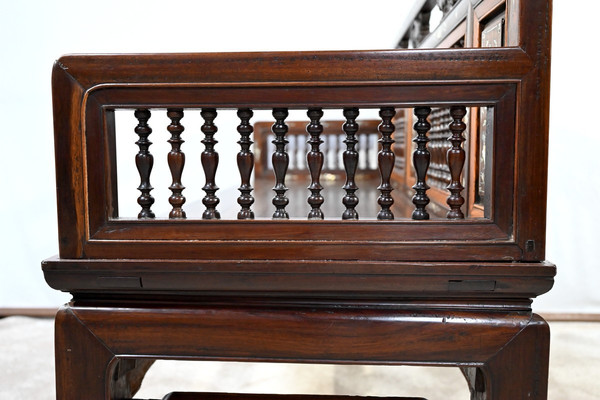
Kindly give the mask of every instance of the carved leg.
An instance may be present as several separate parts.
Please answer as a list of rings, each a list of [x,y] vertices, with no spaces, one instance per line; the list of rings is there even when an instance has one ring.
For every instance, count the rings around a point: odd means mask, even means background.
[[[542,318],[534,314],[532,320],[509,342],[494,355],[480,368],[473,367],[467,368],[462,368],[463,373],[467,379],[471,393],[471,400],[518,400],[522,399],[537,400],[547,400],[548,377],[549,341],[550,337],[548,325]]]
[[[73,400],[77,399],[96,400],[110,400],[107,379],[109,369],[114,363],[115,359],[114,354],[107,349],[80,321],[73,313],[69,307],[59,310],[55,320],[55,351],[57,400]]]
[[[56,316],[55,327],[56,340],[55,347],[57,400],[85,399],[90,400],[131,399],[140,386],[144,375],[152,364],[154,360],[134,359],[116,359],[114,355],[99,338],[90,331],[73,312],[69,307],[60,310]]]

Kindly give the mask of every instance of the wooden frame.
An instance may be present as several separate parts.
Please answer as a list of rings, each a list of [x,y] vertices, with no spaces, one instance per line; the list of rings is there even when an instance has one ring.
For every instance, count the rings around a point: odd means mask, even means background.
[[[474,400],[546,399],[549,335],[546,322],[531,312],[531,299],[551,289],[556,266],[545,261],[545,218],[548,136],[551,1],[544,0],[512,0],[506,4],[508,48],[488,48],[321,52],[173,54],[62,56],[52,70],[60,255],[43,262],[44,275],[51,287],[72,293],[75,300],[57,314],[57,398],[130,399],[149,364],[145,360],[157,358],[355,363],[452,365],[462,367]],[[382,120],[380,165],[382,198],[390,179],[384,177],[385,162],[390,164],[391,121],[395,108],[453,107],[453,145],[460,154],[461,120],[467,106],[494,108],[493,181],[489,217],[472,219],[320,220],[230,220],[202,219],[118,218],[115,149],[115,109],[136,109],[143,119],[151,108],[199,109],[214,120],[215,109],[261,110],[274,109],[283,140],[282,116],[290,109],[311,109],[314,117],[324,109],[379,108]],[[468,43],[472,43],[473,13],[464,24]],[[483,0],[483,19],[495,8],[494,1]],[[318,119],[310,118],[313,132],[319,131]]]

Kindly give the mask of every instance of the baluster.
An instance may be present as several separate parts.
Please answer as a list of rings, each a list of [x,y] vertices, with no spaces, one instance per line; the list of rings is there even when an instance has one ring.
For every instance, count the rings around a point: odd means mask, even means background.
[[[383,220],[393,220],[394,216],[390,209],[394,202],[391,193],[393,189],[390,181],[391,175],[395,160],[395,155],[391,150],[391,146],[394,142],[391,136],[395,129],[394,125],[391,121],[396,112],[394,108],[388,107],[382,107],[379,114],[382,119],[382,123],[378,127],[382,137],[379,141],[381,145],[381,149],[378,155],[378,161],[381,178],[381,183],[378,188],[381,193],[378,199],[378,203],[381,207],[376,219]]]
[[[182,193],[185,188],[182,184],[181,177],[185,162],[185,155],[181,150],[181,146],[184,142],[180,136],[184,129],[180,122],[184,115],[183,109],[177,108],[167,109],[167,116],[171,119],[171,123],[166,129],[171,133],[171,137],[168,141],[171,145],[171,150],[168,154],[167,158],[172,177],[172,183],[169,187],[173,194],[169,197],[169,202],[173,207],[169,214],[169,218],[174,219],[186,219],[186,213],[181,209],[186,200]]]
[[[275,151],[272,156],[272,161],[276,182],[273,189],[277,195],[273,198],[272,202],[276,209],[273,215],[273,219],[289,219],[289,216],[285,209],[289,201],[285,194],[288,189],[285,185],[285,178],[289,162],[289,158],[286,149],[287,140],[284,135],[288,132],[288,127],[285,123],[285,119],[288,115],[288,110],[285,108],[274,108],[272,114],[276,121],[272,126],[272,130],[275,135],[273,142],[275,146]]]
[[[142,209],[138,215],[138,218],[145,219],[155,218],[155,214],[151,210],[154,200],[150,193],[153,188],[150,183],[150,175],[153,165],[153,157],[149,150],[149,146],[153,143],[147,139],[152,131],[151,127],[147,123],[152,113],[147,109],[137,109],[134,113],[135,118],[138,119],[138,124],[135,129],[136,134],[138,134],[139,139],[136,143],[139,147],[139,151],[135,158],[136,164],[140,177],[140,184],[138,189],[141,193],[137,200]]]
[[[310,119],[310,123],[306,126],[306,131],[311,135],[307,143],[312,147],[306,156],[307,163],[310,173],[311,179],[311,183],[308,188],[311,193],[307,201],[312,208],[308,215],[308,219],[324,219],[324,214],[320,208],[324,201],[323,197],[320,193],[323,188],[320,182],[320,175],[323,167],[324,159],[324,155],[320,150],[320,146],[322,142],[320,135],[323,131],[323,127],[320,121],[323,115],[322,109],[318,108],[313,108],[308,110],[307,114]]]
[[[448,219],[463,219],[464,215],[461,210],[461,207],[465,201],[461,194],[464,188],[461,183],[461,177],[462,171],[465,161],[465,152],[461,144],[466,140],[463,135],[466,125],[462,120],[466,114],[466,110],[465,106],[452,106],[450,112],[453,121],[448,125],[453,135],[448,139],[453,146],[447,151],[447,162],[450,170],[451,178],[451,184],[447,187],[451,194],[447,199],[447,203],[450,207],[450,211],[446,214]]]
[[[220,201],[215,192],[219,189],[215,182],[215,177],[220,155],[213,149],[218,142],[213,138],[218,129],[213,122],[217,115],[216,109],[212,108],[202,108],[201,115],[205,121],[200,130],[206,135],[201,142],[205,145],[205,149],[201,154],[201,162],[204,170],[206,182],[202,189],[207,193],[202,201],[206,208],[203,214],[203,219],[220,219],[220,213],[215,209]]]
[[[346,180],[343,188],[346,194],[341,201],[346,208],[342,215],[342,219],[347,220],[358,220],[359,216],[355,208],[358,204],[360,199],[354,193],[359,189],[355,182],[355,176],[359,159],[359,154],[356,150],[356,145],[358,141],[355,136],[360,126],[356,122],[359,112],[359,108],[347,108],[343,110],[343,114],[346,120],[343,125],[343,129],[346,135],[344,142],[347,147],[343,154],[343,162],[346,175]]]
[[[254,202],[254,198],[251,194],[253,189],[250,184],[250,180],[254,164],[254,155],[250,149],[252,142],[249,135],[253,132],[253,127],[249,122],[254,113],[249,109],[239,109],[237,114],[241,121],[237,129],[240,134],[240,139],[238,143],[241,149],[237,156],[237,163],[241,178],[241,186],[239,187],[240,195],[237,200],[241,208],[237,216],[238,219],[254,219],[254,213],[251,209],[251,206]]]
[[[414,126],[415,131],[417,131],[417,137],[413,140],[417,144],[417,148],[413,154],[413,162],[417,180],[413,188],[416,192],[412,199],[415,209],[411,217],[416,220],[428,220],[430,217],[425,207],[429,204],[430,200],[426,192],[429,188],[426,182],[428,168],[430,163],[430,153],[426,146],[429,141],[427,134],[431,126],[427,120],[427,118],[431,111],[430,107],[416,107],[413,112],[418,119]]]

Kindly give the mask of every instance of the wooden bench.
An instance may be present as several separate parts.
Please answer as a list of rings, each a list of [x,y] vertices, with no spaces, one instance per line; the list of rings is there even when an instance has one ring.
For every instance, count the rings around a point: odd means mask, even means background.
[[[60,254],[43,262],[44,275],[50,287],[72,293],[73,299],[56,316],[57,398],[97,400],[132,398],[152,359],[180,359],[369,364],[419,364],[461,367],[475,399],[546,399],[549,335],[548,325],[531,311],[531,299],[551,289],[556,268],[545,260],[545,230],[551,3],[545,0],[482,1],[464,9],[465,31],[472,28],[481,6],[505,17],[505,47],[496,48],[453,48],[370,51],[63,56],[55,64],[52,77],[55,134]],[[139,171],[139,214],[132,219],[119,213],[117,149],[121,132],[114,115],[126,109],[136,120],[130,133],[139,150],[129,158]],[[307,164],[301,216],[290,216],[287,178],[289,167],[287,115],[292,109],[306,112]],[[336,128],[346,142],[335,174],[339,192],[329,191],[321,182],[327,157],[321,149],[324,110],[336,110],[342,118]],[[377,114],[377,170],[360,182],[359,114]],[[239,170],[238,214],[233,219],[221,218],[217,168]],[[434,109],[447,109],[449,137],[445,163],[427,147]],[[482,108],[492,116],[484,170],[467,172],[482,155],[472,133],[474,112]],[[260,110],[268,110],[274,145],[271,167],[254,167],[267,150],[251,117]],[[153,198],[152,166],[166,161],[171,173],[168,199]],[[203,211],[195,213],[187,209],[185,185],[204,179]],[[187,116],[196,114],[203,119],[194,136],[203,142],[201,153],[187,153]],[[437,168],[446,168],[451,178],[447,187],[428,188],[428,170],[434,155]],[[237,131],[218,131],[222,110],[235,110]],[[479,203],[471,195],[481,171],[487,182]],[[164,218],[152,212],[156,200],[169,201],[171,211]],[[185,170],[184,157],[201,157],[203,170]],[[151,142],[169,141],[169,153],[155,157]],[[237,149],[236,161],[219,160],[219,148]],[[371,202],[373,216],[357,213],[357,202]],[[164,126],[151,125],[153,116],[165,112],[170,122]],[[323,213],[326,202],[339,204],[339,212]],[[415,136],[398,128],[414,126]],[[403,200],[408,213],[394,208]],[[462,1],[454,6],[457,11],[470,2]],[[172,394],[172,399],[196,395]]]

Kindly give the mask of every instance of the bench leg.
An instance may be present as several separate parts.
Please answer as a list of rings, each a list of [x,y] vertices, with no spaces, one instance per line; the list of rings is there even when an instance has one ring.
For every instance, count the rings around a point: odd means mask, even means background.
[[[535,400],[547,400],[548,378],[549,343],[550,337],[548,325],[541,317],[534,315],[530,323],[509,342],[504,346],[481,367],[474,367],[462,368],[464,374],[467,379],[471,393],[471,400],[518,400],[522,399]]]
[[[116,308],[98,306],[70,306],[60,311],[56,319],[57,400],[100,400],[131,399],[153,358],[255,361],[289,361],[339,363],[458,365],[462,367],[472,392],[471,400],[546,400],[547,390],[549,346],[549,329],[544,319],[528,313],[502,313],[450,310],[445,314],[438,310],[408,310],[396,308],[331,307],[327,304],[321,307],[287,305],[276,307],[271,304],[262,306],[216,305],[182,306],[141,304]]]
[[[154,361],[147,359],[117,359],[101,340],[90,331],[73,313],[68,307],[58,312],[55,323],[55,336],[56,384],[57,400],[77,400],[81,399],[94,400],[130,399],[138,390],[145,374]]]

